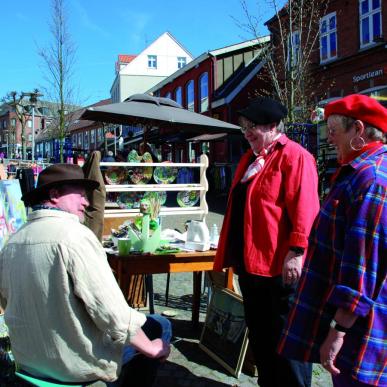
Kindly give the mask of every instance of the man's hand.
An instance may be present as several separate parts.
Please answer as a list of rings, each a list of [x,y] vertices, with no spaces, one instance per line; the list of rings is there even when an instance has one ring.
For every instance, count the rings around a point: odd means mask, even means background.
[[[292,285],[297,283],[301,275],[303,262],[303,255],[301,254],[297,255],[294,251],[290,250],[289,251],[284,261],[282,272],[283,283],[288,285]]]
[[[329,331],[328,335],[324,342],[320,348],[320,360],[323,367],[329,372],[333,375],[337,375],[340,374],[340,370],[334,365],[335,360],[343,344],[344,340],[345,332],[340,332],[336,330],[331,328]]]
[[[152,344],[154,351],[154,355],[153,357],[158,359],[163,362],[164,361],[166,361],[170,353],[171,349],[171,348],[170,344],[158,338],[159,339],[156,339],[152,340]]]
[[[161,361],[165,361],[168,357],[170,353],[170,344],[167,342],[159,338],[153,340],[149,340],[149,339],[141,328],[137,332],[133,339],[132,338],[131,344],[137,351],[147,357],[155,359],[159,359]]]

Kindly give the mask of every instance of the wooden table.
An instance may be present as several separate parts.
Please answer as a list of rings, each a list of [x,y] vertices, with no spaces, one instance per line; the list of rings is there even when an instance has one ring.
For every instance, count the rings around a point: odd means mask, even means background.
[[[151,274],[164,273],[193,272],[193,288],[192,311],[192,322],[196,327],[199,322],[199,316],[201,288],[202,272],[212,270],[216,249],[203,252],[196,251],[194,252],[182,252],[171,254],[132,254],[125,256],[120,256],[116,253],[107,252],[110,265],[115,272],[118,283],[121,289],[125,292],[127,288],[127,280],[131,274]]]

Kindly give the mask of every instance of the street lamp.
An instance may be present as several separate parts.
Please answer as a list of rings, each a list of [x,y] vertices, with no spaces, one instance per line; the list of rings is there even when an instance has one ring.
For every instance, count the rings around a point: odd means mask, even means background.
[[[39,93],[38,89],[36,89],[32,92],[23,92],[22,95],[24,97],[29,97],[29,101],[31,105],[32,109],[32,136],[31,138],[32,142],[31,159],[33,163],[35,159],[35,106],[37,102],[38,97],[40,97],[44,95],[40,93]]]

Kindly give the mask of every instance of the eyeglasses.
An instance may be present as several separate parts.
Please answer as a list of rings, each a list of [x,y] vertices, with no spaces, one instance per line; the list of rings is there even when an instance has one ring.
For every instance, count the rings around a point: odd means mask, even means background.
[[[247,132],[247,131],[252,129],[255,128],[256,124],[252,123],[254,124],[252,124],[248,126],[243,126],[241,125],[240,129],[243,134]]]

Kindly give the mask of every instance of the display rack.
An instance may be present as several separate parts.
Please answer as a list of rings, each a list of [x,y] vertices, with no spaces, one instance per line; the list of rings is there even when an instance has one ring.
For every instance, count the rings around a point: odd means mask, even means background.
[[[199,215],[203,221],[208,213],[208,206],[206,200],[206,194],[208,190],[208,183],[206,175],[206,171],[208,167],[208,157],[204,154],[200,156],[199,163],[183,163],[161,162],[154,163],[138,162],[101,162],[100,167],[151,167],[174,168],[200,168],[200,176],[199,183],[177,184],[112,184],[106,185],[106,192],[142,192],[199,191],[200,193],[198,205],[191,207],[168,207],[162,206],[160,210],[160,216],[179,215]],[[105,207],[104,218],[128,218],[137,216],[140,212],[139,209],[121,209],[118,205],[107,204]]]

